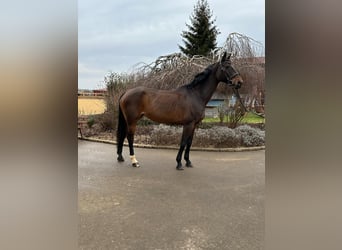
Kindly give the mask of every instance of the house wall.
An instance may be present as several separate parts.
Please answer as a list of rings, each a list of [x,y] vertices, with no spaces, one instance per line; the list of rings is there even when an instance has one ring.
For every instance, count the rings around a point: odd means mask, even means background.
[[[206,107],[205,110],[205,117],[214,118],[218,118],[218,111],[217,107]]]

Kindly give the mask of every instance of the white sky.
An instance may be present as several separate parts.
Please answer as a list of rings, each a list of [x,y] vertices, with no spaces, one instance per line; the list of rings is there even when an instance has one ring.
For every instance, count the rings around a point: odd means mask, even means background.
[[[163,0],[158,1],[152,0],[104,0],[100,1],[80,0],[78,6],[78,87],[84,89],[96,89],[105,87],[103,82],[104,76],[110,72],[130,72],[136,64],[141,62],[152,63],[158,56],[179,52],[178,44],[183,45],[181,34],[183,30],[187,30],[186,23],[190,24],[190,18],[197,0],[175,0],[171,1]],[[218,46],[223,45],[229,33],[236,32],[241,33],[265,44],[265,0],[245,0],[241,1],[223,0],[207,0],[213,13],[213,18],[216,18],[215,24],[221,33],[217,37]]]

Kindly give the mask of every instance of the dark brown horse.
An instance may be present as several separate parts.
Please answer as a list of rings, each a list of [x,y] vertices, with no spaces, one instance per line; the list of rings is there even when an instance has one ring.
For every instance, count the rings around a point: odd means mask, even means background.
[[[225,53],[220,61],[209,66],[202,72],[196,75],[192,82],[173,90],[161,90],[143,87],[137,87],[129,90],[122,95],[119,101],[119,117],[117,135],[117,147],[118,161],[125,161],[122,155],[123,143],[127,136],[129,144],[130,158],[134,167],[139,167],[139,164],[135,157],[133,145],[135,131],[138,120],[145,116],[154,121],[161,123],[183,125],[183,131],[179,151],[176,158],[177,163],[176,170],[183,170],[181,160],[184,149],[185,149],[184,157],[187,167],[193,167],[189,158],[189,154],[196,125],[204,118],[205,107],[216,89],[219,82],[224,82],[236,88],[240,88],[243,81],[240,75],[231,65],[230,56]]]

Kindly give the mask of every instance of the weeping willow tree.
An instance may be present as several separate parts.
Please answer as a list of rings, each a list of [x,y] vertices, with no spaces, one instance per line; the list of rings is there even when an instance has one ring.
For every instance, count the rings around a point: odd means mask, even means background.
[[[253,58],[260,57],[264,55],[264,49],[263,44],[259,42],[248,36],[235,32],[234,33],[230,33],[226,39],[226,40],[222,47],[219,48],[219,50],[224,51],[228,51],[232,53],[232,57],[239,58]]]
[[[179,53],[172,54],[158,57],[155,61],[150,64],[140,64],[135,73],[138,77],[136,78],[135,85],[141,85],[154,88],[163,89],[172,89],[188,83],[193,79],[194,75],[202,71],[209,65],[215,62],[215,59],[211,57],[197,56],[188,57],[183,54]]]
[[[218,49],[218,53],[223,53],[224,51],[228,51],[232,53],[232,57],[236,66],[243,77],[244,81],[243,87],[240,91],[244,96],[243,100],[248,110],[252,110],[260,114],[264,114],[265,84],[265,69],[264,46],[259,42],[245,35],[236,32],[228,35],[228,36],[223,46]]]

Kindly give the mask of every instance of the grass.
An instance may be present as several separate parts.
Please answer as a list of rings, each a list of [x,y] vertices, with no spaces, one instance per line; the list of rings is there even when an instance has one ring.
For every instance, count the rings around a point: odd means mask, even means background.
[[[250,123],[252,124],[257,123],[265,123],[265,118],[263,118],[250,112],[248,112],[244,117],[241,122],[242,123]],[[218,124],[220,121],[220,119],[218,118],[213,118],[205,117],[203,120],[204,123],[213,123],[217,122]],[[224,123],[227,122],[227,116],[225,116],[223,121]]]

